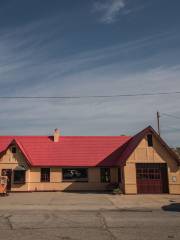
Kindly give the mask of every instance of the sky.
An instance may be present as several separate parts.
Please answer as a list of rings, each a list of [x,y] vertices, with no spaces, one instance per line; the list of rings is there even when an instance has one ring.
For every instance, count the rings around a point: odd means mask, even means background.
[[[52,0],[0,0],[0,97],[15,96],[77,96],[133,94],[180,91],[180,0],[156,0],[147,1],[141,0]],[[0,99],[0,135],[50,135],[55,128],[59,128],[62,135],[132,135],[151,124],[157,131],[156,112],[160,112],[160,120],[161,134],[170,146],[180,146],[180,94],[170,94],[166,95],[102,98],[58,99]]]

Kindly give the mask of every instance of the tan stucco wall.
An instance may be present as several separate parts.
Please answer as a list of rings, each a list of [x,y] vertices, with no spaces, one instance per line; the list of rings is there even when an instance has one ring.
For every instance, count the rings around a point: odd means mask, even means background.
[[[56,167],[52,168],[51,169],[51,182],[45,183],[40,182],[40,168],[32,168],[30,171],[30,176],[29,191],[41,191],[52,190],[50,191],[57,190],[80,190],[78,191],[85,190],[106,190],[108,184],[110,183],[101,183],[100,178],[100,168],[95,167],[89,168],[88,169],[88,182],[69,182],[63,181],[62,176],[62,168]],[[113,183],[117,182],[118,178],[118,172],[116,168],[112,168],[110,169],[111,173],[111,182]]]
[[[37,167],[33,168],[28,167],[26,160],[23,155],[17,147],[17,153],[15,154],[11,153],[11,148],[6,151],[0,158],[0,174],[3,169],[10,169],[14,170],[18,165],[23,165],[27,167],[26,176],[26,184],[13,184],[13,172],[12,175],[12,180],[11,191],[37,191],[70,190],[106,190],[108,183],[101,183],[100,178],[100,168],[94,167],[88,169],[88,182],[63,182],[62,177],[62,168],[58,167],[53,167],[49,170],[51,171],[50,176],[50,182],[44,183],[40,181],[40,175],[41,169]],[[114,183],[118,181],[118,173],[117,168],[110,168],[111,178],[111,182]]]
[[[30,177],[30,171],[26,161],[23,155],[19,149],[17,147],[17,151],[16,154],[13,154],[11,151],[11,146],[10,149],[7,150],[6,153],[1,156],[0,157],[0,175],[3,168],[4,169],[10,169],[14,170],[17,166],[22,165],[23,165],[27,168],[26,175],[26,179],[27,183],[25,184],[13,184],[13,171],[12,174],[12,179],[11,177],[12,186],[11,184],[12,191],[28,191],[28,184]]]
[[[148,147],[147,141],[146,138],[142,139],[142,140],[139,144],[135,150],[130,156],[128,159],[124,168],[125,182],[125,193],[130,194],[136,194],[137,192],[136,177],[136,163],[167,163],[168,169],[169,191],[169,193],[176,194],[180,194],[180,169],[177,164],[177,163],[173,158],[168,152],[165,147],[160,144],[154,136],[153,139],[153,147]],[[174,177],[176,177],[176,182],[172,182]]]

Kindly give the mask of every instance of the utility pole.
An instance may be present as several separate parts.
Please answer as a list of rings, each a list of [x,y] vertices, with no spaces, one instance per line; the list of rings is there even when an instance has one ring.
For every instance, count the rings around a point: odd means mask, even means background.
[[[157,112],[157,119],[158,133],[160,137],[160,115],[158,111]]]

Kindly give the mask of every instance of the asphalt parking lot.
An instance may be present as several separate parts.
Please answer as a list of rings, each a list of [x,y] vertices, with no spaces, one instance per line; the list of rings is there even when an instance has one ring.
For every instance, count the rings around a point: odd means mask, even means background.
[[[0,198],[0,239],[11,240],[48,239],[52,240],[61,239],[71,240],[86,239],[105,239],[133,239],[137,240],[146,239],[180,239],[180,196],[166,195],[150,195],[114,196],[109,194],[87,193],[67,193],[55,192],[53,193],[12,193],[7,197]]]

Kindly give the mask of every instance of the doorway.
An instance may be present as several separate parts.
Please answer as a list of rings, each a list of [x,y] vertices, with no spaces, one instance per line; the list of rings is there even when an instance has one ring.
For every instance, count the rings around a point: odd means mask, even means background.
[[[164,193],[168,193],[168,184],[167,169],[167,165],[165,164],[160,164],[154,163],[156,164],[150,163],[143,163],[141,164],[136,164],[137,185],[137,192],[141,194],[141,193],[158,194]]]
[[[12,169],[2,169],[2,175],[3,173],[6,177],[7,176],[8,179],[7,184],[7,190],[10,191],[11,191],[11,185],[12,173]]]

